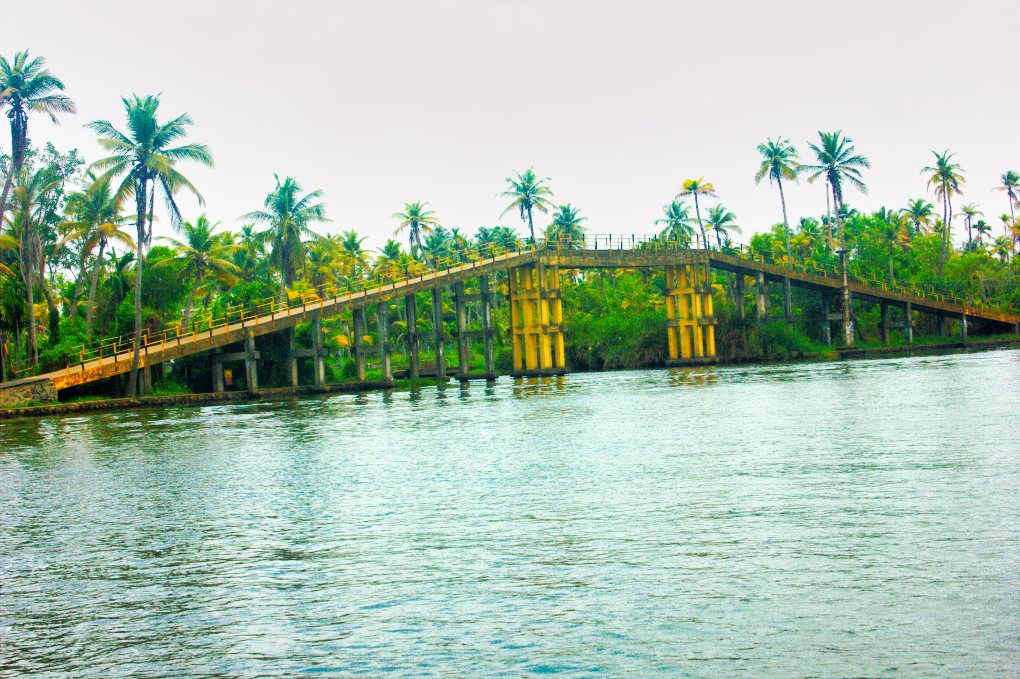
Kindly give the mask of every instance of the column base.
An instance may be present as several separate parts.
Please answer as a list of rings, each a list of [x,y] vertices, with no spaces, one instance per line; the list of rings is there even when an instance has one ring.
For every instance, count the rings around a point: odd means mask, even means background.
[[[511,373],[514,378],[529,377],[541,377],[565,375],[567,372],[566,368],[546,368],[542,369],[535,369],[515,370]]]
[[[718,364],[719,361],[717,357],[705,357],[701,358],[671,359],[666,361],[666,367],[686,367],[712,365]]]

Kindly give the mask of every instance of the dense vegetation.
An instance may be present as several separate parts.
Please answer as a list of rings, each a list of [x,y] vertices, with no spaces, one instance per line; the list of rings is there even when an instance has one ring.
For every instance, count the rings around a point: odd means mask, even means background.
[[[439,215],[424,202],[408,202],[394,216],[395,238],[373,253],[356,232],[326,233],[327,213],[321,190],[307,190],[293,177],[277,177],[262,206],[240,217],[233,228],[180,212],[175,199],[183,190],[203,199],[186,174],[189,164],[213,164],[208,147],[186,140],[193,123],[187,114],[164,117],[158,96],[132,96],[122,99],[123,128],[105,119],[87,123],[108,155],[88,164],[77,151],[31,144],[28,125],[40,117],[57,118],[75,113],[75,105],[42,58],[24,52],[0,61],[0,108],[10,120],[10,148],[0,156],[0,362],[4,377],[59,366],[76,347],[110,336],[132,335],[136,346],[143,332],[192,323],[201,315],[261,299],[321,293],[327,287],[363,283],[381,272],[433,265],[442,257],[461,256],[472,246],[585,238],[585,220],[576,206],[556,203],[548,181],[529,169],[505,180],[506,211],[520,219],[523,236],[511,225],[484,226],[472,234],[442,225]],[[749,237],[750,251],[773,260],[837,267],[843,255],[850,275],[949,292],[1003,307],[1020,307],[1017,249],[1020,233],[1016,215],[1020,175],[1010,170],[1001,176],[1002,216],[992,217],[974,203],[963,203],[967,176],[949,151],[933,152],[932,163],[922,169],[934,201],[918,196],[898,208],[859,213],[847,200],[849,190],[865,191],[869,162],[841,132],[820,132],[805,161],[787,139],[767,140],[758,147],[762,160],[753,178],[775,186],[780,222]],[[571,272],[564,286],[568,362],[576,370],[661,365],[667,352],[661,274],[634,271]],[[720,356],[725,359],[781,359],[810,352],[821,338],[818,297],[787,287],[772,292],[775,321],[755,324],[736,319],[732,275],[718,273],[715,280]],[[650,230],[683,247],[736,248],[731,236],[740,232],[736,215],[720,202],[715,187],[703,178],[685,180]],[[832,202],[826,215],[789,218],[783,185],[801,180],[825,182]],[[349,314],[327,321],[328,365],[335,379],[349,375],[353,325]],[[193,357],[175,366],[162,388],[208,388],[207,357]],[[174,236],[153,241],[152,225],[157,202],[168,211]],[[508,335],[504,281],[496,280],[496,327],[501,341]],[[406,352],[407,323],[402,304],[393,304],[393,341]],[[856,335],[864,339],[875,334],[875,311],[862,307],[857,314]],[[432,331],[430,301],[422,297],[417,322],[423,335]],[[499,365],[509,365],[507,342],[501,342]],[[135,393],[137,376],[133,371],[125,391]],[[452,326],[453,314],[447,308],[441,321]],[[265,366],[268,380],[282,379]]]

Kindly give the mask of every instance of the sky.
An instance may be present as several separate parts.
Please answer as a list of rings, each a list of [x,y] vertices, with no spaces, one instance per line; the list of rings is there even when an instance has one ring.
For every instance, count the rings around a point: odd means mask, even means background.
[[[479,225],[509,224],[525,231],[515,213],[501,217],[506,176],[529,167],[548,179],[557,201],[579,207],[590,233],[648,233],[684,179],[706,177],[745,230],[738,242],[782,219],[777,194],[767,183],[754,184],[758,144],[768,137],[787,136],[806,158],[818,130],[843,130],[874,165],[865,174],[869,195],[848,192],[847,201],[861,210],[903,206],[908,199],[928,195],[921,168],[931,163],[933,150],[951,149],[967,174],[966,201],[978,203],[990,219],[1009,209],[1004,195],[992,190],[1004,170],[1020,168],[1020,91],[1015,84],[1020,3],[1000,0],[823,3],[802,0],[614,3],[575,0],[211,1],[179,0],[171,5],[105,0],[101,4],[66,0],[0,4],[0,55],[27,49],[45,58],[79,108],[57,126],[35,116],[28,131],[34,142],[79,148],[89,161],[102,154],[85,122],[107,118],[123,129],[122,95],[160,93],[165,118],[187,111],[195,121],[189,137],[212,148],[216,168],[180,167],[206,197],[204,208],[188,197],[180,200],[186,220],[204,213],[234,229],[274,186],[273,173],[296,177],[307,190],[321,188],[331,221],[316,229],[322,233],[357,229],[375,249],[391,236],[404,201],[427,200],[444,225],[473,233]],[[791,219],[825,212],[824,183],[802,183],[787,190]],[[157,236],[170,234],[167,218],[156,227]],[[9,150],[9,138],[0,133],[0,149]]]

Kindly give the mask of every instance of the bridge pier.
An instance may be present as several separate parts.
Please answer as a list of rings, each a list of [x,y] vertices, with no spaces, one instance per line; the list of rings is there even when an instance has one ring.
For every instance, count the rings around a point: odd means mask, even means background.
[[[764,273],[758,272],[756,275],[756,302],[757,320],[762,321],[766,320],[768,312],[767,308],[768,302],[768,297],[767,282]]]
[[[821,294],[822,331],[823,342],[827,345],[832,345],[831,322],[831,299],[828,293],[823,291]]]
[[[312,323],[313,359],[314,385],[321,387],[325,385],[325,371],[324,358],[325,354],[324,345],[324,337],[321,318],[316,318]]]
[[[738,271],[735,275],[735,297],[737,318],[742,321],[745,319],[745,310],[744,306],[745,290],[745,275]]]
[[[410,294],[405,297],[405,307],[407,323],[407,338],[409,363],[408,374],[409,379],[416,380],[420,378],[419,357],[419,346],[417,330],[417,313],[416,298],[414,294]]]
[[[447,380],[446,368],[445,347],[446,336],[443,321],[442,292],[442,287],[438,286],[432,289],[432,313],[434,330],[433,337],[434,335],[436,377],[441,380]]]
[[[385,382],[393,382],[391,348],[389,338],[389,307],[388,302],[383,301],[378,303],[376,308],[377,314],[377,325],[382,377],[380,378]]]
[[[295,327],[291,327],[286,330],[288,345],[288,355],[287,359],[288,367],[288,376],[291,387],[299,387],[298,368],[298,359]]]
[[[889,306],[887,301],[880,301],[880,333],[883,344],[890,344],[890,329]]]
[[[912,345],[914,336],[913,329],[913,306],[911,302],[905,302],[904,328],[904,332],[907,343]]]
[[[454,286],[454,295],[455,299],[458,357],[458,380],[467,381],[470,370],[470,337],[467,330],[467,312],[465,286],[463,282],[457,282]]]
[[[789,277],[783,277],[783,293],[784,315],[785,318],[788,323],[792,323],[793,319],[792,302],[791,282]]]
[[[244,357],[246,373],[246,383],[249,391],[254,392],[258,392],[257,357],[257,353],[255,347],[255,337],[253,329],[244,329]]]
[[[943,314],[937,314],[938,322],[938,334],[941,336],[949,336],[948,323],[948,317]]]
[[[968,323],[966,313],[961,313],[960,318],[959,333],[960,331],[960,338],[962,342],[968,342]]]
[[[491,294],[489,280],[488,276],[483,276],[479,278],[481,298],[484,351],[484,358],[486,379],[495,379],[493,336],[494,336],[492,320],[491,299]]]
[[[214,393],[221,393],[225,391],[223,368],[222,349],[218,347],[215,351],[212,364],[213,372],[213,389]]]
[[[513,338],[514,376],[526,376],[562,374],[566,372],[564,341],[561,328],[562,318],[562,302],[559,295],[559,268],[556,262],[549,265],[539,263],[516,268],[509,271],[511,302],[511,327]]]
[[[146,364],[141,368],[141,372],[139,384],[139,389],[140,395],[145,396],[151,395],[153,382],[151,365]]]
[[[716,359],[714,328],[715,320],[712,295],[711,272],[710,265],[706,262],[703,267],[698,264],[665,267],[668,356],[667,365],[682,365],[714,363]]]
[[[356,381],[364,383],[367,379],[366,360],[364,342],[364,338],[367,324],[365,314],[365,306],[354,308],[353,314],[354,353],[355,365],[355,373]]]

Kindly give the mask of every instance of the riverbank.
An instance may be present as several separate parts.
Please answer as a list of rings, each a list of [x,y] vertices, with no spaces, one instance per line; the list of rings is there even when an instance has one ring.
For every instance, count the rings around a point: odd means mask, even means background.
[[[58,403],[32,403],[21,406],[0,409],[0,421],[12,419],[79,414],[140,408],[275,400],[320,394],[358,392],[380,390],[407,390],[417,386],[444,384],[448,382],[434,378],[425,378],[417,380],[400,379],[390,382],[379,380],[334,383],[321,386],[280,387],[260,390],[256,392],[244,391],[169,394],[130,398],[106,398]],[[871,346],[836,349],[782,362],[801,363],[805,362],[906,356],[943,353],[959,353],[1020,346],[1020,336],[988,340],[919,343],[911,345]],[[731,361],[720,365],[769,364],[777,361]]]

